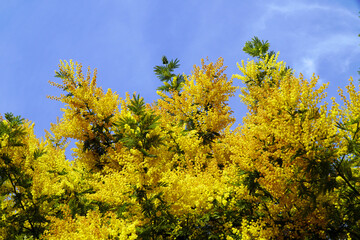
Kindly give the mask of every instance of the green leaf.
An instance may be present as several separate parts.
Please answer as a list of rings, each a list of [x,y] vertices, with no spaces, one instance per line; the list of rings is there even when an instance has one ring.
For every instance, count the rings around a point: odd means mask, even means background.
[[[165,92],[176,91],[180,92],[183,85],[185,81],[182,75],[179,74],[177,75],[173,73],[175,69],[179,68],[180,64],[178,59],[172,60],[169,62],[165,56],[163,56],[162,59],[163,66],[155,66],[154,69],[155,74],[163,83],[164,81],[164,85],[157,88],[157,90],[163,91]],[[174,81],[174,77],[176,77],[176,81]]]
[[[262,57],[266,54],[270,46],[270,45],[267,40],[266,42],[260,40],[259,38],[255,36],[255,37],[252,38],[252,41],[247,41],[244,46],[243,51],[249,54],[250,56],[255,57],[261,58]]]
[[[33,154],[33,156],[35,160],[39,158],[40,157],[45,154],[45,150],[41,149],[36,149]]]

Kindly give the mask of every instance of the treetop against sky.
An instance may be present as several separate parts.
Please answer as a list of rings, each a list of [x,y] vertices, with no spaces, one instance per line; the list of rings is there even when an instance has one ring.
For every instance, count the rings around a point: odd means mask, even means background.
[[[44,139],[35,138],[33,124],[9,113],[4,114],[0,123],[0,186],[1,208],[0,237],[4,239],[210,239],[355,239],[360,236],[360,186],[359,182],[360,128],[360,91],[351,78],[348,82],[345,93],[340,91],[343,108],[333,98],[330,105],[325,100],[328,84],[319,84],[319,77],[314,76],[309,80],[294,74],[295,70],[279,59],[279,54],[269,50],[269,43],[255,37],[242,49],[254,58],[238,65],[240,73],[228,79],[222,57],[215,62],[201,60],[201,66],[195,66],[190,76],[175,74],[180,62],[163,57],[161,64],[153,68],[160,82],[157,93],[159,97],[155,103],[147,104],[139,94],[127,94],[124,99],[110,89],[105,92],[98,84],[96,71],[83,72],[81,63],[61,61],[56,72],[57,80],[49,83],[63,91],[61,95],[49,97],[65,104],[62,117],[47,131]],[[238,88],[232,84],[237,79],[243,83],[240,96],[248,111],[241,124],[232,128],[235,121],[232,110],[228,103]],[[72,162],[66,158],[65,151],[69,137],[75,141]]]
[[[110,88],[125,98],[125,92],[138,92],[148,103],[157,99],[156,89],[159,85],[153,70],[163,55],[182,61],[178,73],[190,75],[194,64],[200,65],[200,59],[208,57],[212,61],[216,61],[219,57],[223,57],[227,75],[239,74],[236,63],[249,58],[242,51],[245,42],[255,36],[270,42],[273,50],[281,52],[281,58],[296,70],[296,74],[303,73],[308,80],[314,73],[320,76],[320,83],[330,82],[328,90],[330,96],[336,96],[338,87],[344,87],[350,76],[356,77],[360,52],[358,35],[360,31],[359,16],[360,6],[357,0],[339,1],[335,0],[265,1],[210,1],[206,4],[189,1],[174,2],[154,1],[71,1],[5,1],[0,2],[0,52],[0,68],[2,72],[0,95],[0,113],[13,112],[35,122],[35,132],[37,136],[44,136],[45,132],[61,113],[60,109],[62,105],[46,100],[47,95],[58,95],[59,91],[48,84],[49,80],[54,81],[54,73],[60,59],[69,61],[71,59],[82,63],[84,67],[90,66],[98,69],[98,80],[104,89]],[[246,107],[236,98],[232,98],[229,105],[236,110],[236,118],[241,119],[246,111]],[[241,81],[234,81],[235,86],[241,86]]]

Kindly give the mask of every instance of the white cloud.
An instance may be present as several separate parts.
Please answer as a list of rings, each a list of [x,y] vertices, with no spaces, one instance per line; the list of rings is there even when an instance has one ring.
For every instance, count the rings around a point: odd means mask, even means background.
[[[312,46],[307,48],[307,50],[300,54],[304,57],[301,57],[298,62],[295,61],[296,68],[298,71],[303,73],[306,77],[310,77],[313,73],[318,74],[318,67],[321,63],[324,58],[337,58],[338,68],[340,71],[345,72],[349,70],[350,60],[355,55],[360,53],[360,49],[358,45],[358,41],[357,37],[350,34],[346,35],[338,34],[336,35],[330,36],[325,40],[318,42],[314,41]],[[346,55],[343,53],[347,53]]]
[[[314,47],[311,51],[313,55],[318,56],[325,54],[341,52],[347,52],[350,54],[354,52],[360,52],[360,50],[358,46],[359,45],[359,41],[357,36],[355,36],[351,33],[347,34],[343,33],[337,33],[337,34],[329,36],[326,37],[326,39],[316,43]]]
[[[303,58],[301,63],[297,68],[306,78],[311,77],[316,71],[316,66],[315,59],[307,58]]]
[[[291,15],[295,13],[307,12],[308,13],[311,11],[322,11],[331,12],[331,15],[346,17],[351,18],[355,20],[358,20],[358,16],[356,11],[351,11],[343,7],[332,5],[324,5],[317,3],[301,1],[287,1],[286,3],[282,2],[277,4],[271,3],[267,6],[268,12],[268,13],[277,14],[279,12],[287,15]]]
[[[321,20],[330,16],[332,17],[328,19],[328,24],[344,24],[345,27],[350,22],[357,26],[359,19],[357,11],[353,11],[343,5],[335,4],[330,4],[326,2],[321,3],[317,2],[303,0],[301,1],[285,1],[281,0],[276,2],[272,1],[264,6],[264,11],[259,17],[254,27],[260,30],[266,30],[268,26],[281,19],[280,21],[286,20],[286,22],[280,22],[277,24],[283,25],[306,24],[314,25],[319,24],[313,19],[317,19]]]
[[[305,79],[310,79],[314,73],[316,77],[317,75],[318,70],[317,69],[318,63],[316,59],[306,57],[302,59],[300,63],[296,65],[296,69],[297,73],[302,73]],[[327,82],[324,79],[320,78],[318,82],[319,85],[321,85],[325,82]]]
[[[272,36],[271,31],[281,31],[282,41],[287,47],[291,46],[289,56],[292,56],[292,64],[298,73],[303,73],[306,78],[310,78],[314,73],[318,75],[320,69],[324,68],[324,62],[335,64],[338,72],[345,72],[349,71],[350,65],[360,53],[359,40],[357,33],[359,21],[358,12],[339,4],[330,4],[326,2],[294,1],[273,1],[265,6],[265,12],[256,25],[261,31],[268,32],[268,36]],[[328,70],[333,71],[333,69]]]

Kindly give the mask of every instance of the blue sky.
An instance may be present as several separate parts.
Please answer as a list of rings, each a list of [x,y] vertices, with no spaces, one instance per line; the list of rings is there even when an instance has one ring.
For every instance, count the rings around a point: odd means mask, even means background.
[[[238,73],[236,63],[249,57],[242,52],[243,45],[254,36],[270,42],[272,50],[280,51],[280,59],[309,78],[313,72],[320,76],[321,82],[330,82],[329,96],[337,96],[337,87],[344,87],[351,75],[356,79],[360,77],[357,73],[360,66],[360,20],[359,16],[360,6],[359,0],[259,0],[195,1],[185,0],[181,1],[89,0],[85,1],[75,0],[0,0],[0,69],[1,73],[0,102],[0,114],[10,112],[35,122],[35,132],[39,137],[44,135],[44,129],[49,129],[51,122],[56,122],[56,116],[62,117],[61,103],[47,99],[46,95],[59,95],[60,91],[48,84],[48,80],[58,80],[53,77],[60,59],[79,61],[85,67],[98,68],[98,83],[104,90],[110,88],[121,96],[136,91],[144,97],[146,102],[152,102],[157,98],[156,89],[160,83],[153,73],[153,67],[161,62],[161,55],[179,59],[181,64],[180,73],[190,74],[194,64],[200,65],[200,59],[208,57],[212,62],[221,56],[228,67],[227,76]],[[236,117],[240,118],[245,115],[246,109],[237,96],[230,101]],[[240,82],[236,80],[235,84],[241,86]]]

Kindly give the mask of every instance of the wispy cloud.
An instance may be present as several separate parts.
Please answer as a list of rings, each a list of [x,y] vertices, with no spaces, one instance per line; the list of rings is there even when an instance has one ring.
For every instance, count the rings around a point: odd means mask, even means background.
[[[281,40],[288,48],[292,53],[292,57],[291,62],[298,73],[302,72],[306,78],[310,78],[314,73],[319,74],[319,69],[324,69],[324,63],[336,64],[337,71],[348,72],[350,64],[360,52],[359,41],[357,34],[354,34],[354,28],[358,28],[359,24],[358,12],[341,5],[318,2],[302,1],[277,1],[266,5],[264,13],[257,24],[258,28],[265,32],[276,31],[283,31]]]
[[[328,62],[333,59],[337,58],[337,69],[342,72],[346,72],[349,71],[350,59],[352,59],[355,55],[360,53],[360,50],[357,37],[350,34],[338,34],[327,37],[325,40],[319,41],[314,41],[312,45],[307,50],[302,53],[302,57],[297,60],[295,60],[295,64],[298,71],[303,73],[306,77],[310,77],[314,73],[318,74],[319,67],[323,60],[328,59]],[[339,58],[341,59],[339,62]]]
[[[290,14],[299,13],[306,11],[308,14],[312,11],[325,11],[331,13],[332,16],[336,16],[342,15],[340,16],[358,20],[358,16],[355,11],[350,11],[350,10],[343,7],[325,5],[317,3],[307,2],[308,3],[296,1],[289,1],[284,4],[284,2],[278,3],[279,4],[271,3],[267,5],[268,13],[269,14],[273,14],[280,13],[290,15]]]
[[[316,64],[314,59],[310,58],[303,58],[301,61],[300,65],[298,66],[297,67],[298,70],[307,77],[312,76],[312,74],[316,72]]]

